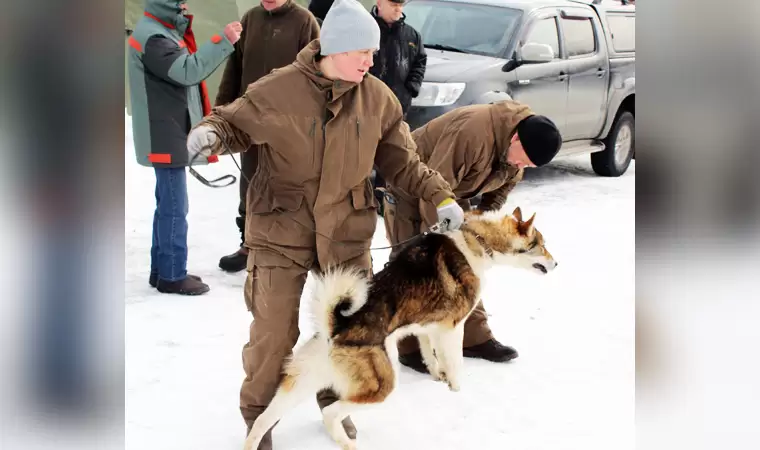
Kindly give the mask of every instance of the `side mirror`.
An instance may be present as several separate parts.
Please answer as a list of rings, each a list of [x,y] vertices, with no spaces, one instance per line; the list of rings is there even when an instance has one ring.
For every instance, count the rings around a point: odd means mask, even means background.
[[[526,64],[537,64],[550,62],[554,60],[555,56],[552,47],[546,44],[532,43],[527,43],[521,48],[520,55],[520,62]]]
[[[515,58],[512,58],[507,61],[502,68],[502,71],[507,73],[512,71],[516,69],[519,65],[519,64]]]

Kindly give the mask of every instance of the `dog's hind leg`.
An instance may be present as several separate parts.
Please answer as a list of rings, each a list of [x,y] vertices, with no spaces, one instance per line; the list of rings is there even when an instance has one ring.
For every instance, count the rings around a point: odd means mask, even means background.
[[[448,329],[441,327],[430,335],[436,354],[442,375],[448,383],[450,390],[457,392],[460,390],[460,376],[464,362],[464,358],[462,349],[464,333],[464,328],[462,321],[454,327]]]
[[[250,432],[245,441],[244,450],[256,450],[265,433],[270,429],[290,410],[294,408],[300,403],[328,385],[330,380],[324,368],[328,363],[326,354],[323,347],[327,344],[316,339],[312,339],[298,351],[292,361],[286,366],[285,375],[280,383],[276,394],[266,409],[255,421]]]
[[[339,400],[323,409],[323,421],[328,433],[343,450],[356,450],[356,440],[349,438],[341,422],[352,413],[364,406],[353,402],[343,400]]]
[[[244,450],[256,450],[265,433],[277,423],[287,412],[295,407],[302,401],[306,399],[316,391],[313,384],[309,383],[303,383],[301,377],[296,378],[292,376],[288,375],[282,381],[275,396],[262,414],[257,418],[252,427],[250,432],[245,441]]]
[[[395,387],[395,376],[394,369],[388,355],[382,346],[369,346],[365,347],[353,347],[333,348],[331,355],[336,372],[339,376],[338,385],[342,400],[337,401],[323,410],[323,419],[329,435],[344,449],[356,449],[356,441],[349,438],[342,425],[342,421],[353,412],[366,406],[383,402]]]

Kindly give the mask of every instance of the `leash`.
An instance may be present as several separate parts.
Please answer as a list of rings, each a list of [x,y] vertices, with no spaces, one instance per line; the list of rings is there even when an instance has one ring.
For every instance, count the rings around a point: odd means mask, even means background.
[[[232,184],[237,180],[235,176],[229,174],[210,181],[201,175],[192,168],[192,163],[201,155],[200,151],[191,158],[189,170],[191,174],[203,184],[209,187],[216,188],[226,187]],[[428,230],[413,236],[396,244],[382,247],[371,247],[364,249],[370,251],[391,249],[405,245],[417,239],[432,233],[440,233],[444,226],[448,226],[449,218],[433,225]],[[251,181],[244,173],[241,166],[238,163],[231,150],[216,132],[215,134],[218,140],[223,146],[225,150],[223,153],[227,152],[239,170],[241,175],[250,186]],[[283,216],[287,218],[304,228],[332,242],[343,245],[348,245],[343,242],[334,239],[306,225],[287,215]],[[229,183],[223,185],[216,183],[224,179],[232,179]],[[207,149],[211,150],[211,146],[206,146],[201,149],[203,150]]]
[[[210,181],[208,180],[200,174],[193,168],[193,164],[196,160],[201,154],[200,152],[194,155],[191,159],[188,166],[190,174],[194,176],[198,181],[207,186],[213,188],[221,188],[229,186],[235,183],[237,179],[234,175],[228,174]],[[226,179],[231,180],[225,184],[219,184],[219,182]],[[204,147],[205,150],[208,147]],[[230,151],[230,157],[232,154]],[[236,160],[235,162],[236,166],[237,164]],[[242,174],[242,168],[241,170],[241,176]]]

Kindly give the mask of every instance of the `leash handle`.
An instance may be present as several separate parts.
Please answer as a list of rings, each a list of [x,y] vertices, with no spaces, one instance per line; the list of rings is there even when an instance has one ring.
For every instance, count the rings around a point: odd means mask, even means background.
[[[201,157],[201,152],[198,152],[191,158],[189,166],[189,172],[199,181],[203,184],[209,187],[214,188],[223,188],[233,184],[238,180],[235,176],[230,174],[219,177],[213,180],[209,180],[204,177],[193,168],[193,163],[200,155]],[[220,184],[224,180],[230,180],[225,184]],[[217,137],[217,139],[221,141],[221,139],[218,134],[215,133]],[[235,162],[236,166],[237,164],[236,160]],[[242,174],[242,168],[241,170],[241,176]],[[232,152],[229,153],[232,155]]]
[[[209,180],[201,175],[190,166],[189,171],[190,173],[203,184],[209,187],[216,188],[221,188],[229,186],[233,184],[237,181],[236,177],[230,174],[222,176],[213,180]],[[219,184],[223,180],[230,180],[225,184]]]

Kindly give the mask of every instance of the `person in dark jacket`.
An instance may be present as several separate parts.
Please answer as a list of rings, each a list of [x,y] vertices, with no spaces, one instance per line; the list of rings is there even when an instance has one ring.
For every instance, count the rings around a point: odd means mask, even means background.
[[[186,1],[146,0],[144,14],[129,37],[128,64],[134,145],[138,164],[154,168],[156,177],[156,209],[154,214],[149,283],[163,293],[194,295],[206,293],[210,288],[198,277],[187,274],[187,224],[188,202],[186,179],[186,167],[192,164],[208,164],[213,159],[197,159],[193,161],[188,157],[186,141],[189,130],[211,111],[205,80],[235,51],[233,45],[239,38],[243,26],[238,22],[232,22],[208,41],[197,47],[192,28],[193,17],[187,13]]]
[[[244,13],[241,22],[244,30],[239,41],[235,45],[236,52],[229,59],[225,67],[215,103],[217,107],[229,104],[245,93],[247,86],[268,74],[274,69],[283,67],[294,62],[299,52],[319,36],[319,26],[315,18],[304,8],[296,4],[294,0],[268,0]],[[266,151],[257,145],[253,145],[251,150],[242,153],[242,175],[239,181],[239,196],[238,215],[235,219],[241,235],[240,247],[233,253],[222,257],[219,262],[219,266],[222,270],[233,273],[243,271],[246,267],[248,252],[244,245],[245,238],[246,198],[249,187],[249,183],[257,169],[260,151]]]
[[[420,34],[411,26],[406,24],[403,12],[404,0],[377,0],[377,5],[373,7],[371,12],[380,27],[381,33],[380,49],[375,55],[370,73],[385,83],[393,92],[401,104],[405,119],[413,98],[418,96],[424,76],[426,68],[427,57]],[[377,211],[382,217],[384,213],[384,203],[382,199],[382,194],[377,188],[385,186],[385,180],[376,172],[373,181],[376,197],[381,206]]]
[[[321,27],[324,19],[332,5],[334,0],[311,0],[308,6],[308,10],[313,14],[317,21],[320,27]]]
[[[380,50],[376,53],[370,73],[384,82],[394,93],[400,102],[405,117],[413,99],[418,96],[426,69],[427,57],[420,33],[405,22],[405,16],[403,12],[404,0],[377,0],[377,5],[372,8],[371,12],[381,30]]]

